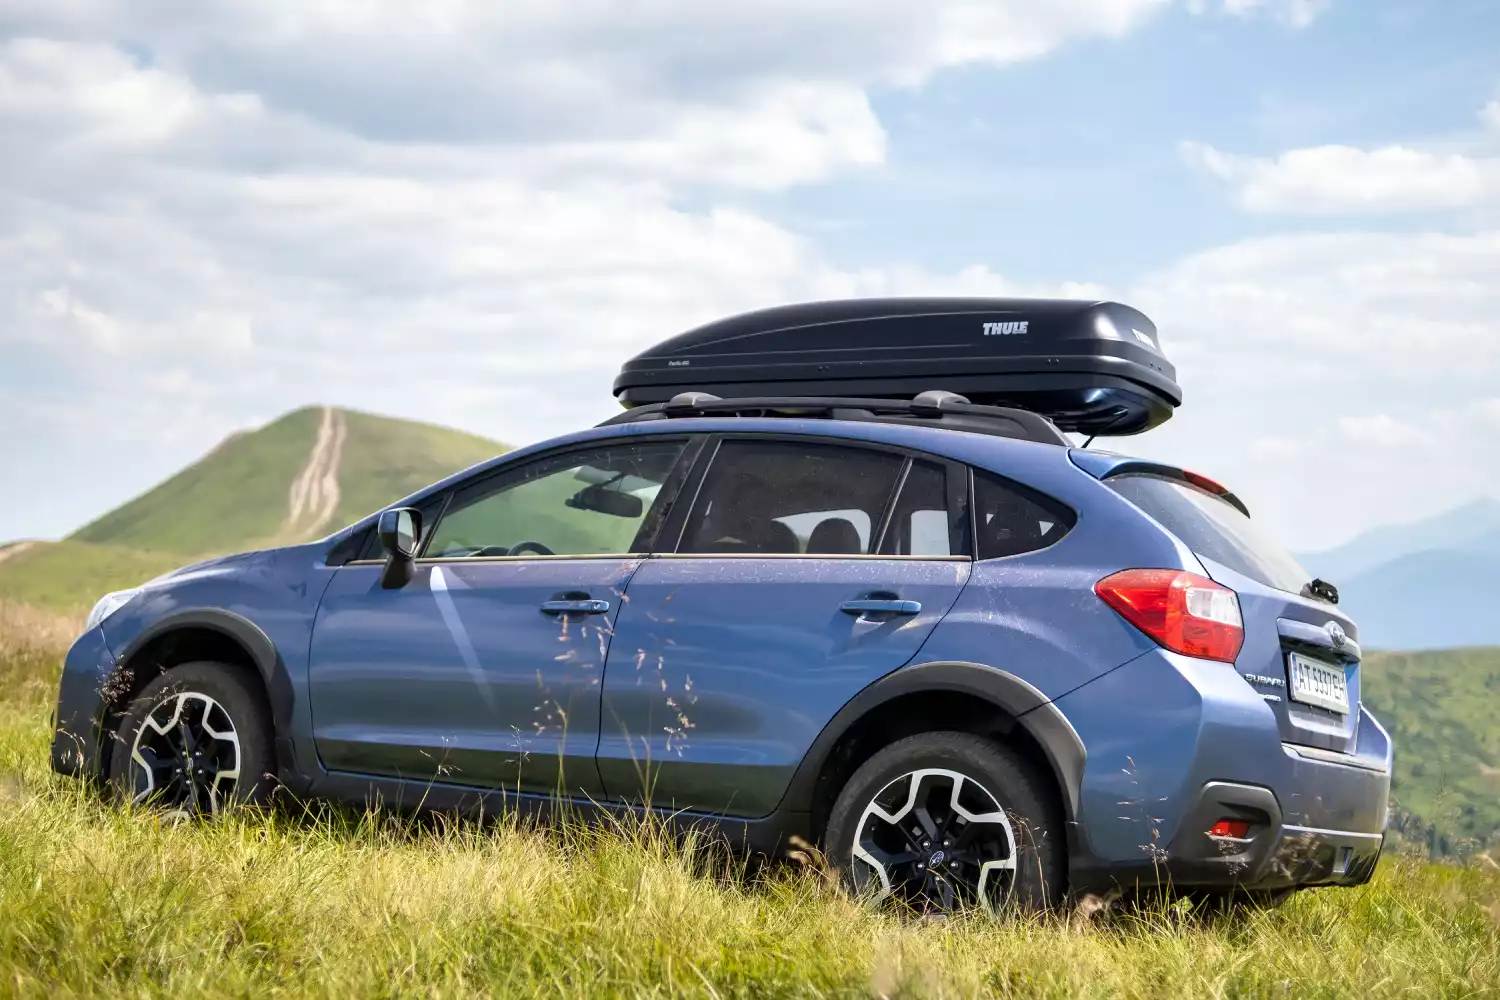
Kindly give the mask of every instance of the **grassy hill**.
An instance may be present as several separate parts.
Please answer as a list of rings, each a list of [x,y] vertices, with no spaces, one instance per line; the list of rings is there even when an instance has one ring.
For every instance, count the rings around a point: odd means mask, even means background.
[[[0,601],[13,601],[66,612],[86,609],[104,593],[145,581],[188,562],[180,555],[71,541],[33,544],[0,562]]]
[[[313,539],[442,477],[507,450],[507,446],[476,436],[432,425],[351,411],[311,407],[294,411],[253,432],[234,434],[203,458],[141,496],[100,517],[71,536],[71,540],[196,556]],[[291,517],[293,488],[313,460],[321,433],[326,439],[321,471],[334,473],[336,490],[323,493],[311,482],[308,499],[325,503],[304,504],[303,517]]]
[[[1415,653],[1371,653],[1365,660],[1362,698],[1392,734],[1396,749],[1395,797],[1398,805],[1398,831],[1408,842],[1431,847],[1436,854],[1465,853],[1483,845],[1500,846],[1500,700],[1500,648],[1488,647]]]
[[[130,586],[197,558],[316,539],[436,480],[508,450],[506,446],[481,437],[433,425],[332,408],[310,407],[291,412],[263,427],[231,436],[201,459],[140,496],[93,521],[60,543],[31,543],[0,553],[0,598],[68,611],[86,607],[105,591]]]

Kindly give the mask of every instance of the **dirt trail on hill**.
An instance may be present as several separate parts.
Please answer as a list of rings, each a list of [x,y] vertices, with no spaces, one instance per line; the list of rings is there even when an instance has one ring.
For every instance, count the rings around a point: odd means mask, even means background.
[[[29,550],[39,544],[35,541],[22,541],[6,547],[0,550],[0,563],[14,556]]]
[[[322,420],[308,461],[290,487],[288,516],[283,529],[286,533],[310,537],[332,519],[337,510],[340,499],[338,476],[347,429],[344,414],[329,407],[324,407]]]

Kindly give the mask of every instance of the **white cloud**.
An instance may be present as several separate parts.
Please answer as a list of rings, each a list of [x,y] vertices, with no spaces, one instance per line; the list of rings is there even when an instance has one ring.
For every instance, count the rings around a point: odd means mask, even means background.
[[[503,27],[484,5],[423,6],[415,26],[360,5],[279,5],[227,29],[241,8],[205,7],[182,23],[147,4],[123,31],[114,5],[5,9],[0,18],[49,18],[53,36],[0,39],[0,411],[28,431],[11,439],[0,487],[52,482],[58,491],[26,533],[65,531],[191,459],[226,433],[315,400],[427,418],[523,443],[614,412],[608,384],[621,360],[659,338],[725,313],[791,299],[934,289],[1013,290],[983,267],[937,276],[914,268],[847,273],[830,266],[804,238],[737,205],[736,191],[780,188],[882,163],[886,137],[864,91],[870,80],[912,79],[954,61],[1018,59],[1080,33],[1121,31],[1155,0],[1077,0],[1027,19],[1024,6],[938,4],[945,26],[934,38],[894,3],[840,26],[847,4],[789,5],[766,19],[704,5],[645,4],[632,27],[617,8],[597,8],[613,31],[681,17],[682,30],[650,41],[678,60],[702,50],[690,79],[668,79],[656,58],[624,62],[601,24],[560,18],[554,5],[509,6]],[[444,135],[452,123],[390,117],[441,104],[441,84],[476,72],[466,111],[485,119],[459,141]],[[525,109],[529,86],[552,72],[565,77]],[[825,34],[826,51],[796,51],[804,29]],[[108,37],[146,38],[149,47],[129,55]],[[444,64],[466,59],[494,63],[485,73]],[[397,86],[412,85],[403,107],[385,107]],[[568,114],[585,114],[601,128],[574,129]],[[364,53],[347,63],[332,38]],[[353,100],[360,85],[376,91],[364,105]],[[854,51],[831,44],[842,29]]]
[[[1188,163],[1234,186],[1239,203],[1250,211],[1313,214],[1359,213],[1363,212],[1394,213],[1460,209],[1500,199],[1500,159],[1418,150],[1400,146],[1388,146],[1371,150],[1335,145],[1291,150],[1271,159],[1234,156],[1200,143],[1182,143],[1182,154]]]
[[[462,0],[338,2],[271,1],[182,4],[144,0],[127,6],[82,0],[59,6],[31,1],[12,14],[0,13],[0,34],[11,19],[16,34],[26,31],[89,39],[142,38],[158,64],[196,79],[216,91],[255,91],[273,105],[357,134],[391,140],[456,142],[626,138],[665,131],[682,109],[736,106],[771,80],[867,85],[916,83],[946,67],[970,63],[1002,64],[1039,56],[1078,36],[1122,34],[1166,5],[1167,0],[1053,0],[1045,5],[1016,0],[772,0],[704,3],[693,0],[585,0],[563,4],[533,0]]]
[[[1494,318],[1500,311],[1500,230],[1461,236],[1437,233],[1355,233],[1298,235],[1254,239],[1190,256],[1127,290],[1124,297],[1157,321],[1168,356],[1177,363],[1185,397],[1180,413],[1166,426],[1128,442],[1128,449],[1170,459],[1231,484],[1278,533],[1300,547],[1315,548],[1338,541],[1373,523],[1434,513],[1480,494],[1500,495],[1500,464],[1479,457],[1500,453],[1500,422],[1493,419],[1494,387],[1500,380],[1500,342]]]
[[[1444,511],[1480,496],[1500,496],[1500,468],[1477,457],[1500,452],[1500,397],[1483,396],[1462,402],[1405,408],[1400,416],[1379,412],[1335,416],[1306,426],[1295,439],[1260,438],[1253,442],[1246,474],[1284,481],[1289,493],[1267,493],[1257,514],[1288,522],[1285,531],[1307,550],[1328,547],[1354,535],[1372,508],[1379,510],[1379,522],[1412,521]]]
[[[562,143],[537,156],[552,169],[596,169],[610,163],[620,175],[635,173],[665,182],[710,183],[749,188],[777,189],[823,179],[841,168],[874,166],[884,162],[886,135],[861,88],[846,84],[782,83],[753,96],[741,107],[692,109],[683,113],[663,134],[655,137]]]

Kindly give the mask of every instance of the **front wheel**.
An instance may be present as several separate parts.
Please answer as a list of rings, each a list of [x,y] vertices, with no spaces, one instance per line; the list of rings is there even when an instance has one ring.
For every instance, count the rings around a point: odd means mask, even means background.
[[[962,732],[935,732],[902,739],[878,752],[851,776],[834,805],[826,830],[825,847],[857,891],[897,902],[919,912],[951,912],[976,905],[993,914],[1008,904],[1028,910],[1044,909],[1062,900],[1065,854],[1060,817],[1043,778],[1024,758],[990,741]]]
[[[132,700],[119,726],[110,759],[110,784],[124,801],[155,806],[184,816],[213,816],[235,803],[264,804],[274,785],[274,749],[269,713],[258,688],[238,667],[204,662],[181,665],[154,679]]]

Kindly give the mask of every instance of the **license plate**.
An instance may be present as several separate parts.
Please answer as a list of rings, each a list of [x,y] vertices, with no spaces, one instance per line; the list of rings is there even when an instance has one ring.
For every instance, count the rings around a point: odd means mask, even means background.
[[[1291,652],[1288,663],[1289,693],[1292,700],[1327,709],[1340,714],[1348,714],[1349,708],[1346,674],[1342,668],[1310,659]]]

